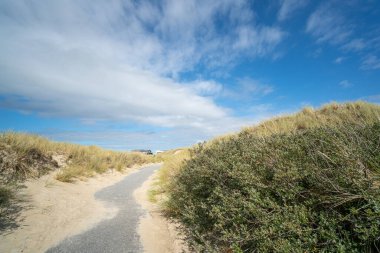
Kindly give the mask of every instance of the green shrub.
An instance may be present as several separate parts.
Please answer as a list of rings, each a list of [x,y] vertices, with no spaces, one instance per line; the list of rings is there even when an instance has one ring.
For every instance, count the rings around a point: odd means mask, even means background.
[[[1,214],[1,209],[2,207],[7,205],[10,200],[12,196],[12,192],[9,188],[4,186],[0,186],[0,212]]]
[[[201,145],[192,150],[192,158],[187,161],[171,183],[169,199],[166,204],[169,215],[180,222],[190,245],[195,251],[219,252],[378,252],[380,243],[380,123],[363,124],[354,123],[303,129],[298,131],[258,136],[249,131],[244,131],[235,136],[217,141],[210,145]]]

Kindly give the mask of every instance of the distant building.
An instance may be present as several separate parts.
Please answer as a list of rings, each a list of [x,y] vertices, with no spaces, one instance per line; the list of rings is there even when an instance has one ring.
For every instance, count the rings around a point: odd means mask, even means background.
[[[153,155],[153,152],[151,150],[139,149],[137,150],[132,150],[132,152],[144,153],[145,154],[149,155]]]
[[[156,150],[155,154],[158,155],[156,154],[164,153],[166,151],[160,150]]]

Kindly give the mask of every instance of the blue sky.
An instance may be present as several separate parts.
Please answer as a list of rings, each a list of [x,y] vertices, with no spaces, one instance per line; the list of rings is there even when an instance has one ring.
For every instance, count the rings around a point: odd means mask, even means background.
[[[109,149],[126,150],[144,148],[155,150],[186,146],[257,123],[272,116],[294,112],[305,106],[318,106],[333,101],[343,102],[361,99],[376,103],[380,103],[380,2],[376,0],[316,1],[306,0],[283,0],[263,1],[225,0],[215,1],[167,0],[163,1],[81,0],[50,1],[46,0],[2,0],[0,4],[0,129],[36,133],[46,136],[54,140],[101,146]]]

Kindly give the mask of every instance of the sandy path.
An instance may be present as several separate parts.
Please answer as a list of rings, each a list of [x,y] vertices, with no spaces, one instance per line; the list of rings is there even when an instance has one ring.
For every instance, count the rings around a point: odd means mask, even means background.
[[[71,184],[67,183],[63,183],[54,179],[54,174],[47,175],[39,179],[26,182],[26,187],[19,192],[20,196],[29,201],[22,212],[18,220],[20,226],[16,229],[12,231],[6,231],[0,235],[0,252],[43,252],[65,238],[82,232],[89,229],[102,220],[113,218],[118,212],[118,208],[107,205],[103,202],[95,199],[94,194],[101,189],[114,184],[120,181],[128,175],[134,169],[130,169],[123,173],[113,172],[103,174],[85,181],[81,181]]]
[[[157,172],[148,178],[149,179],[143,183],[144,184],[133,193],[136,200],[147,212],[145,215],[140,218],[138,229],[138,233],[140,236],[140,240],[143,246],[145,253],[173,253],[188,252],[176,229],[174,224],[171,223],[163,217],[158,206],[148,200],[148,192],[152,185],[157,174]]]
[[[106,202],[111,206],[117,206],[118,210],[117,214],[111,219],[104,220],[100,222],[92,228],[74,236],[67,238],[54,247],[50,248],[46,253],[67,253],[71,252],[90,253],[132,253],[143,252],[143,248],[140,241],[140,237],[137,232],[137,228],[140,217],[145,213],[133,196],[133,192],[141,186],[160,166],[160,164],[153,164],[155,165],[146,166],[135,173],[129,175],[119,182],[96,192],[95,198]]]

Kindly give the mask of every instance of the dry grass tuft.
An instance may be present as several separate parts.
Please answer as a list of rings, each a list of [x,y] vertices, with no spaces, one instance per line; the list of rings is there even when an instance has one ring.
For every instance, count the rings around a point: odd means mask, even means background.
[[[243,132],[257,135],[258,136],[268,136],[273,134],[288,133],[293,133],[302,130],[313,128],[326,126],[331,127],[338,126],[344,124],[350,124],[363,125],[372,124],[379,121],[380,117],[380,107],[377,105],[368,103],[361,101],[342,104],[339,104],[334,102],[323,106],[319,109],[315,111],[312,107],[307,107],[295,114],[286,116],[277,117],[254,126],[243,129]]]
[[[93,176],[98,173],[103,173],[111,169],[121,171],[129,167],[154,161],[153,157],[138,153],[109,151],[96,146],[84,146],[66,143],[54,142],[40,136],[21,133],[6,132],[0,134],[0,178],[3,182],[7,182],[17,180],[24,180],[30,177],[38,177],[54,169],[58,168],[58,164],[52,157],[58,155],[66,158],[65,165],[57,175],[57,179],[66,182],[70,182],[78,178]]]

